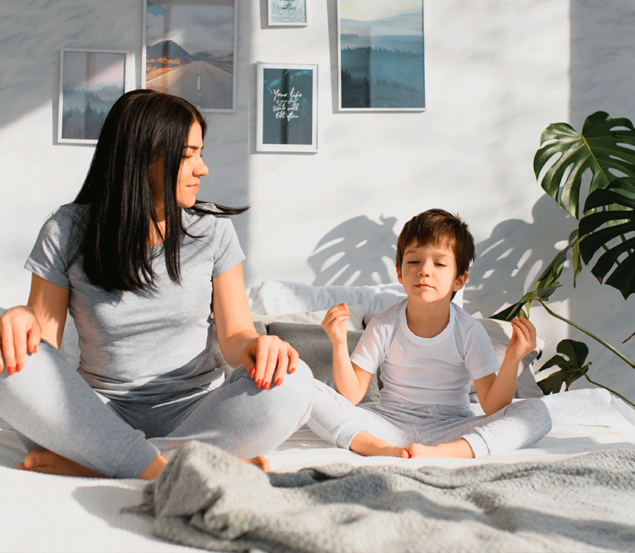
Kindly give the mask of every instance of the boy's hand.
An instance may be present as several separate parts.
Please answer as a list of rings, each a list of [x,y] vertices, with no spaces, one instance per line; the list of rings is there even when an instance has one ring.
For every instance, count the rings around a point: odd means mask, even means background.
[[[519,361],[529,353],[536,348],[536,330],[533,324],[522,315],[512,320],[512,325],[513,333],[506,352],[506,356],[510,355],[515,361]]]
[[[327,312],[321,324],[321,325],[333,344],[344,343],[347,341],[347,333],[348,329],[347,322],[350,318],[349,309],[346,303],[343,303],[330,308]]]

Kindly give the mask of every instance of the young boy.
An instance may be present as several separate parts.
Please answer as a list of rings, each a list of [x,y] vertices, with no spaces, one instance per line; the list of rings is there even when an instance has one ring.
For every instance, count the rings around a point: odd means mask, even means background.
[[[468,268],[475,255],[473,239],[465,223],[446,211],[435,209],[421,213],[406,223],[398,239],[396,261],[397,275],[407,294],[406,299],[376,316],[369,324],[350,359],[346,341],[348,312],[346,304],[335,305],[327,313],[322,324],[333,345],[333,375],[337,392],[320,382],[315,382],[313,411],[309,426],[324,439],[363,455],[389,455],[403,458],[433,456],[473,458],[527,447],[541,439],[551,429],[551,420],[544,402],[534,399],[511,403],[515,391],[518,363],[537,345],[534,325],[523,317],[514,319],[512,336],[502,364],[498,363],[485,329],[451,300],[468,279]],[[380,402],[357,405],[364,396],[379,366],[383,383]],[[475,417],[469,408],[469,380],[473,380],[485,416]]]

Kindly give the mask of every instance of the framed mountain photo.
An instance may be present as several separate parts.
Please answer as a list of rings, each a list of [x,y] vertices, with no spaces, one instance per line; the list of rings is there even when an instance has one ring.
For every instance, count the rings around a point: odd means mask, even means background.
[[[423,4],[423,0],[401,0],[397,2],[388,2],[384,0],[338,0],[339,107],[340,111],[425,111],[425,103]]]
[[[110,110],[119,97],[130,89],[129,83],[135,81],[131,74],[133,68],[129,60],[129,52],[113,50],[75,49],[62,49],[60,60],[60,81],[57,138],[58,143],[87,144],[96,144],[103,124]]]
[[[236,21],[236,0],[145,0],[144,43],[145,69],[143,83],[144,87],[181,97],[189,101],[203,112],[234,112],[236,101],[235,57],[237,44]]]

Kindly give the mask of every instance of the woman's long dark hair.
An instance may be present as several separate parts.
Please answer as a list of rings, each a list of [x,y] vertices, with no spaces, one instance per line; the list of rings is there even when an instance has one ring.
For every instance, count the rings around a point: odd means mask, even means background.
[[[91,282],[107,290],[136,291],[153,287],[155,277],[148,245],[151,229],[159,230],[149,181],[148,168],[151,163],[162,158],[164,162],[163,190],[165,219],[163,250],[168,274],[173,282],[180,283],[180,243],[183,236],[188,234],[182,223],[181,210],[176,203],[176,188],[183,152],[193,122],[199,122],[204,138],[207,127],[205,120],[195,107],[184,99],[150,90],[136,90],[123,95],[112,107],[101,130],[89,171],[82,187],[73,203],[90,205],[86,229],[80,245],[71,262],[82,256],[84,271]],[[234,208],[197,202],[190,210],[201,214],[232,215],[244,212],[248,207]]]

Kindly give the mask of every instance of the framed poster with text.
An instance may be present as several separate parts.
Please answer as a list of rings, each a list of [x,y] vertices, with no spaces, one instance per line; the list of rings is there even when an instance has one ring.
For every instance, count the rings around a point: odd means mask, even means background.
[[[268,26],[307,26],[307,0],[268,0]]]
[[[317,89],[318,65],[259,63],[257,65],[257,103],[258,109],[256,150],[262,152],[297,152],[312,153],[317,152]]]

